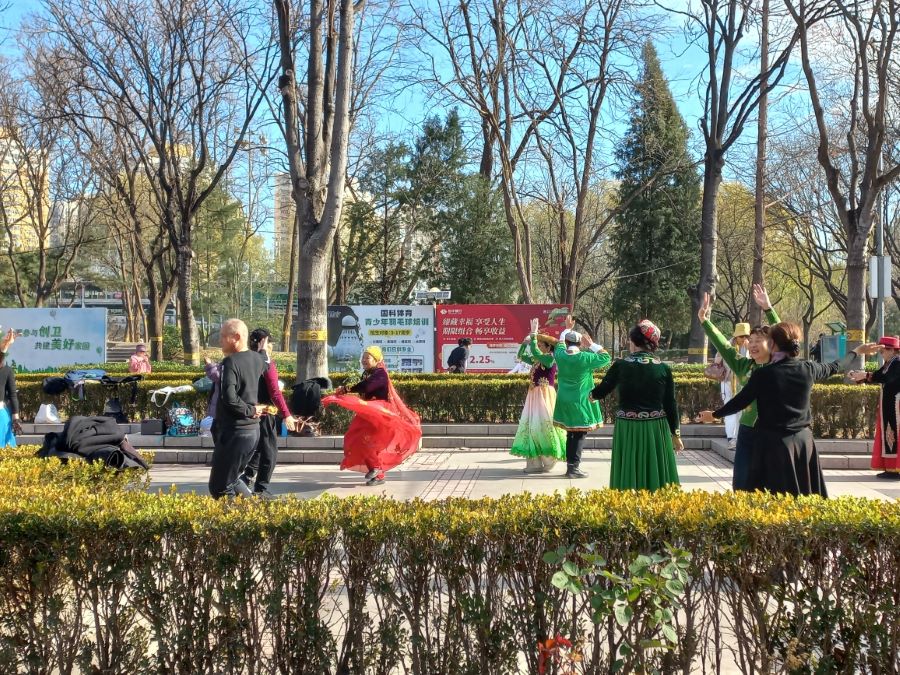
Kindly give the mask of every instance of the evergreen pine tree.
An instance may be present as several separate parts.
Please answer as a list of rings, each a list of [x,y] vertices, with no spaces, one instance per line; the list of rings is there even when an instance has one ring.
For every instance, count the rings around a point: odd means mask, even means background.
[[[613,292],[612,305],[615,315],[625,321],[649,318],[659,323],[664,330],[683,331],[688,328],[691,307],[688,289],[696,283],[699,274],[700,180],[688,150],[689,131],[678,110],[661,68],[653,43],[647,40],[643,49],[643,74],[636,87],[637,100],[631,112],[630,126],[617,151],[619,187],[619,200],[624,201],[655,177],[653,184],[623,208],[614,225],[611,240],[617,281]]]

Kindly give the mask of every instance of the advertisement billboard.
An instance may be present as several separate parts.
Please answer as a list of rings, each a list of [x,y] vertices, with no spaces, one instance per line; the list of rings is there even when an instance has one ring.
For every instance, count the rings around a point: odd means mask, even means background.
[[[356,306],[329,306],[327,331],[329,370],[335,372],[358,368],[363,346],[376,345],[382,349],[387,367],[392,372],[430,373],[434,371],[434,310],[433,306],[370,305]]]
[[[0,313],[0,330],[4,333],[11,328],[17,330],[19,334],[10,352],[7,363],[20,372],[25,372],[57,368],[71,365],[101,363],[106,361],[107,329],[107,310],[103,308],[1,308]]]
[[[514,366],[519,346],[530,331],[530,320],[538,317],[541,332],[557,337],[563,329],[566,315],[571,311],[570,306],[550,304],[528,305],[440,305],[436,307],[438,371],[446,372],[448,356],[462,338],[469,338],[472,342],[469,351],[468,372],[509,372]]]

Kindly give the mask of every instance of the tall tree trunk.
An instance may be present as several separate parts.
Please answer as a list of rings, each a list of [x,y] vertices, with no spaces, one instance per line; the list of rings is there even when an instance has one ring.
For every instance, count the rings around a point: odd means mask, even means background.
[[[761,30],[760,93],[757,132],[757,154],[756,159],[754,215],[755,219],[754,236],[754,256],[752,272],[752,283],[761,285],[764,283],[763,272],[763,260],[765,245],[765,237],[766,217],[765,196],[767,153],[768,76],[769,64],[768,54],[769,44],[769,0],[763,0],[761,15]],[[750,323],[754,326],[759,325],[763,322],[763,312],[751,298],[748,298]]]
[[[179,324],[185,365],[200,365],[200,355],[199,334],[193,309],[191,289],[193,252],[189,242],[182,242],[177,254],[177,296],[179,308]]]
[[[493,177],[493,163],[494,159],[493,142],[493,133],[489,121],[483,118],[481,122],[482,140],[482,150],[479,168],[479,175],[488,182],[491,182]]]
[[[701,205],[701,256],[700,277],[692,295],[692,307],[688,359],[692,363],[701,363],[706,361],[707,339],[697,315],[704,293],[708,293],[714,298],[716,287],[717,227],[717,195],[721,184],[724,161],[720,153],[708,149],[704,165],[703,193]]]
[[[148,275],[148,292],[149,300],[147,312],[147,321],[149,336],[150,358],[155,361],[163,360],[163,348],[164,316],[167,303],[160,301],[158,290],[158,285],[151,269]]]
[[[300,152],[299,119],[291,14],[291,0],[275,0],[278,25],[281,75],[278,84],[282,97],[284,121],[284,132],[292,190],[291,194],[295,207],[290,252],[286,301],[282,325],[282,340],[283,349],[288,350],[291,344],[291,330],[293,324],[296,284],[300,251],[300,235],[301,223],[305,222],[306,215],[301,207],[306,201],[300,197],[308,187]]]
[[[517,274],[522,295],[522,302],[526,304],[533,304],[531,283],[530,264],[530,244],[523,240],[523,228],[517,227],[515,209],[511,193],[510,181],[504,180],[502,186],[502,192],[505,214],[513,240]]]
[[[347,291],[346,284],[346,276],[343,269],[340,250],[340,229],[335,231],[334,240],[332,246],[332,263],[334,283],[332,295],[335,305],[342,305],[346,304]]]
[[[847,335],[847,348],[848,352],[864,342],[866,338],[866,287],[867,265],[867,250],[868,236],[859,233],[870,233],[872,226],[870,210],[868,222],[858,221],[852,229],[853,235],[848,238],[847,265],[847,296],[846,313]],[[862,362],[858,356],[856,362],[857,367]]]
[[[340,223],[343,205],[350,126],[350,96],[353,77],[354,5],[352,0],[340,0],[338,51],[335,84],[334,118],[328,151],[328,162],[319,163],[307,161],[309,188],[307,201],[311,202],[307,219],[301,228],[300,249],[300,272],[298,282],[298,307],[297,380],[328,375],[326,331],[327,327],[328,265],[334,233]],[[314,189],[327,186],[321,217],[317,218],[316,199],[322,195]],[[323,78],[311,70],[309,74],[310,89]],[[317,33],[313,33],[313,45],[317,42]],[[327,181],[323,170],[324,166],[328,167]],[[313,170],[322,172],[315,176],[311,175]],[[321,153],[317,151],[311,157],[319,157]]]
[[[298,284],[298,292],[297,371],[297,380],[301,381],[309,378],[327,375],[327,342],[325,338],[325,328],[327,324],[327,312],[328,282],[327,269],[330,250],[323,251],[304,246],[301,250]]]

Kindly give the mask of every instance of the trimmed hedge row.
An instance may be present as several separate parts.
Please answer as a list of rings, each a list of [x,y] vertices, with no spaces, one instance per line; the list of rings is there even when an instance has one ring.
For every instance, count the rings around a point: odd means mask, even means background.
[[[573,641],[579,673],[607,673],[622,644],[635,643],[642,672],[720,672],[732,661],[744,672],[897,672],[900,654],[900,506],[896,502],[662,491],[654,494],[608,491],[547,496],[517,495],[499,499],[397,502],[375,498],[216,502],[206,497],[96,491],[91,484],[23,485],[0,481],[0,673],[222,673],[475,675],[538,672],[540,646],[556,636]],[[544,552],[592,543],[608,568],[625,576],[635,557],[675,546],[691,554],[681,611],[675,615],[676,645],[630,640],[658,620],[656,606],[635,593],[615,615],[595,617],[587,598],[562,591],[550,582],[560,565],[544,562]],[[598,593],[613,592],[616,579],[599,574],[586,580]]]
[[[527,391],[527,377],[472,378],[458,377],[428,378],[399,377],[395,380],[398,392],[426,423],[517,423]],[[813,417],[812,431],[820,438],[859,438],[872,436],[879,388],[872,386],[824,384],[814,386],[812,397]],[[19,399],[26,419],[31,419],[42,402],[53,402],[66,416],[98,414],[102,411],[107,391],[98,385],[85,386],[86,398],[81,401],[71,400],[68,396],[50,397],[43,393],[38,382],[19,384]],[[705,379],[679,380],[676,386],[676,394],[683,419],[688,420],[704,409],[714,409],[722,405],[718,385]],[[130,419],[135,420],[160,417],[166,412],[150,403],[149,392],[163,385],[159,382],[139,382],[137,403],[129,405],[130,390],[123,387],[121,400]],[[174,395],[170,399],[193,409],[198,418],[205,416],[208,394],[194,392]],[[346,427],[347,415],[329,408],[322,416],[324,432],[341,433]],[[615,401],[611,399],[603,406],[608,422],[614,422]],[[179,381],[166,381],[172,384],[188,384],[190,379]],[[339,385],[343,380],[335,376],[335,384]]]

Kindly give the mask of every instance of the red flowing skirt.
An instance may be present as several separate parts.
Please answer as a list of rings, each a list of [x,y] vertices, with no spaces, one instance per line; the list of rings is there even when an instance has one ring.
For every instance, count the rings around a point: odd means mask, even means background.
[[[388,402],[379,400],[365,401],[354,395],[329,395],[322,399],[323,405],[337,405],[355,413],[355,417],[350,424],[344,436],[344,458],[341,464],[341,469],[365,473],[376,468],[386,471],[398,466],[421,447],[421,426],[408,420],[394,412]]]

